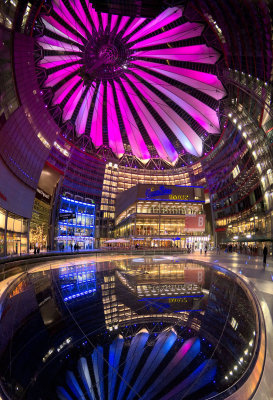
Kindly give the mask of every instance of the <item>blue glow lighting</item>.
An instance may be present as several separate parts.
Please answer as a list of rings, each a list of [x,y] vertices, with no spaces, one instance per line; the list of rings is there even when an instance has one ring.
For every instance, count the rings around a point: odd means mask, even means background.
[[[93,214],[78,212],[77,213],[78,215],[93,216]],[[64,212],[69,213],[67,212],[71,212],[74,210],[66,209],[59,209],[60,212]]]
[[[67,213],[71,212],[75,215],[74,218],[61,218],[58,222],[58,234],[57,239],[66,242],[66,246],[69,247],[68,240],[72,241],[72,240],[76,241],[84,239],[94,239],[95,233],[95,204],[90,204],[75,200],[70,199],[62,196],[61,201],[59,212],[62,213]],[[93,247],[94,243],[90,243],[86,245],[88,249],[90,245]],[[77,236],[76,231],[78,234]]]
[[[66,297],[65,296],[64,301],[68,301],[82,296],[85,295],[96,292],[96,289],[90,289],[90,290],[82,292],[77,293]]]
[[[78,204],[84,205],[88,207],[95,207],[95,204],[92,204],[88,203],[75,200],[67,198],[62,196],[62,199],[66,201],[71,202]]]
[[[78,225],[71,223],[69,223],[61,222],[59,220],[58,224],[61,225],[71,226],[79,228],[85,228],[87,229],[91,227],[92,227],[93,229],[94,225]]]
[[[96,277],[94,269],[90,270],[83,266],[76,269],[71,268],[64,272],[60,272],[59,278],[61,282],[61,287],[64,301],[68,301],[96,292]]]

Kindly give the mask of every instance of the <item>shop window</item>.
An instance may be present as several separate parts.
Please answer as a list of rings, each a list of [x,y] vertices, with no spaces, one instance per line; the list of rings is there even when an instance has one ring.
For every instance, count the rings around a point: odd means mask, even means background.
[[[21,219],[14,219],[14,232],[21,232],[22,230],[22,223]]]
[[[7,226],[7,230],[9,231],[13,231],[14,229],[14,218],[10,217],[8,217]]]
[[[0,228],[5,229],[5,222],[6,216],[5,211],[0,210]]]

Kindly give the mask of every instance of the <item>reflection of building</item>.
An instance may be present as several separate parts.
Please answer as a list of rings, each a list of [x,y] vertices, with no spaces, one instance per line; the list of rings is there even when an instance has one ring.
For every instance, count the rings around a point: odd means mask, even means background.
[[[64,302],[70,300],[77,299],[80,297],[92,294],[92,293],[96,292],[96,280],[95,265],[83,265],[81,266],[77,266],[77,268],[71,267],[67,267],[60,269],[59,280]]]
[[[153,247],[185,247],[195,241],[195,247],[201,247],[205,242],[209,241],[209,235],[211,231],[209,224],[206,220],[207,210],[205,206],[205,200],[203,188],[196,186],[175,186],[153,185],[139,184],[129,189],[118,195],[116,205],[116,236],[132,238],[137,243]],[[207,219],[210,220],[209,214]]]
[[[72,199],[71,198],[62,196],[60,202],[57,240],[59,248],[73,249],[71,248],[77,245],[79,249],[91,249],[94,247],[95,225],[95,203],[94,205],[91,199],[89,202],[85,201],[80,201]]]
[[[104,276],[104,281],[101,286],[102,290],[102,298],[105,318],[106,328],[112,331],[117,329],[121,326],[142,322],[157,318],[169,321],[177,320],[184,325],[189,321],[190,311],[197,311],[202,314],[204,309],[204,295],[202,288],[205,279],[204,268],[199,266],[187,266],[183,263],[175,265],[175,269],[170,269],[170,265],[146,265],[137,271],[135,269],[123,271],[117,271],[111,275]],[[192,314],[190,324],[198,331],[200,327],[200,323]]]

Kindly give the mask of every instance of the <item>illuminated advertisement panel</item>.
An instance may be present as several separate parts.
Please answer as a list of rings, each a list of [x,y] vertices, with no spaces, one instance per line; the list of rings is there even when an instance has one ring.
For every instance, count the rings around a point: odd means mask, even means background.
[[[185,218],[185,232],[201,232],[205,231],[205,222],[206,218],[205,214],[200,214],[202,215],[186,215]]]

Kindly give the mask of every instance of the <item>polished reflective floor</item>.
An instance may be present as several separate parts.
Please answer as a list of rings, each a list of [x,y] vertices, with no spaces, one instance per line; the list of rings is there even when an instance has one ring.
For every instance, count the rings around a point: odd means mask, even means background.
[[[226,391],[247,373],[257,347],[255,311],[243,289],[221,270],[216,270],[204,264],[189,260],[184,256],[133,256],[112,254],[79,259],[73,261],[48,263],[32,269],[30,273],[18,276],[6,294],[6,299],[1,305],[1,377],[8,392],[16,399],[140,399],[206,399]],[[187,257],[223,265],[255,280],[263,309],[268,324],[270,317],[270,280],[273,269],[270,265],[265,272],[255,259],[232,254],[216,255],[212,253],[207,255],[192,254]],[[266,375],[256,395],[262,390],[268,396]],[[1,284],[2,290],[7,286],[5,282]],[[269,296],[265,301],[263,295]]]

